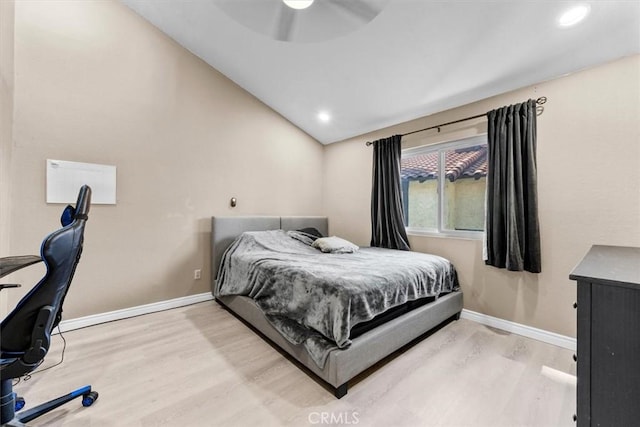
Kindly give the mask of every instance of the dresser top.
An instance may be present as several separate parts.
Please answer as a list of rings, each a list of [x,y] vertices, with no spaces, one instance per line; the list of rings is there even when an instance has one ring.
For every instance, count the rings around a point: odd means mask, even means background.
[[[594,245],[574,269],[568,277],[573,280],[582,280],[587,279],[616,284],[623,284],[640,286],[640,248],[636,247],[604,246],[602,245]]]

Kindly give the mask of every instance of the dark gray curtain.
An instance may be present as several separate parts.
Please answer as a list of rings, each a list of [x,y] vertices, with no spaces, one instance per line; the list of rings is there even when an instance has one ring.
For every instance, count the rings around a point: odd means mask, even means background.
[[[486,265],[517,271],[541,272],[541,258],[537,200],[536,131],[536,101],[530,100],[524,103],[508,106],[488,112],[488,159],[485,243]]]
[[[401,135],[395,135],[389,138],[381,139],[373,143],[373,180],[371,202],[371,213],[372,229],[371,246],[404,250],[410,250],[409,242],[405,231],[400,177],[401,159]]]

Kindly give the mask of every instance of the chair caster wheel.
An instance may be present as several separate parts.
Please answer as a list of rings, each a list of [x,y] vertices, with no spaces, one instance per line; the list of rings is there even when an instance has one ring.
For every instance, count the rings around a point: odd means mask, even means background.
[[[84,407],[88,407],[92,405],[98,398],[99,395],[97,391],[92,391],[88,393],[84,395],[83,394],[82,404]]]
[[[25,405],[25,399],[22,397],[16,397],[15,400],[15,411],[18,411],[22,409]]]

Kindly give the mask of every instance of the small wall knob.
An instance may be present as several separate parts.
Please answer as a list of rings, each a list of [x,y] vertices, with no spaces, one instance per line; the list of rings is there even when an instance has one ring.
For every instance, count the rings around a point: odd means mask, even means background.
[[[574,362],[577,362],[577,355],[575,354],[574,353],[573,358]]]
[[[574,302],[573,304],[573,308],[576,309],[577,309],[578,305],[577,306],[577,302]]]
[[[230,200],[230,206],[232,207],[236,207],[237,203],[237,199],[234,197],[233,196]]]

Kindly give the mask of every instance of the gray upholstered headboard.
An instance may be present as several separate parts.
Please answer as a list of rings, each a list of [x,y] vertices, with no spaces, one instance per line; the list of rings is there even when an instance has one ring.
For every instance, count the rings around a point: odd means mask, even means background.
[[[211,248],[211,282],[212,291],[214,288],[218,270],[223,254],[232,242],[245,231],[257,231],[283,229],[284,230],[294,230],[309,227],[313,227],[320,231],[323,235],[328,236],[328,221],[327,217],[315,216],[289,216],[285,217],[271,216],[237,216],[235,217],[212,217]]]

